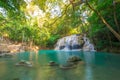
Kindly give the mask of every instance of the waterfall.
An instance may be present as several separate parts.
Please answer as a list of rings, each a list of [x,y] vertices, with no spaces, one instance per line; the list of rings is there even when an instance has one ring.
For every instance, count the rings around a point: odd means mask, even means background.
[[[90,51],[95,51],[94,48],[93,44],[89,42],[91,41],[84,35],[80,35],[76,34],[76,35],[67,36],[62,38],[57,41],[55,48],[55,50],[77,50]]]

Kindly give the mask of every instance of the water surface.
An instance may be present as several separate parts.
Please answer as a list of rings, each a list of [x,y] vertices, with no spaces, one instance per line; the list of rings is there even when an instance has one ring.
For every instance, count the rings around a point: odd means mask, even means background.
[[[38,53],[28,52],[19,53],[11,58],[0,58],[0,80],[120,80],[120,55],[118,54],[105,53],[95,52],[89,52],[71,51],[63,51],[45,50],[40,50]],[[60,65],[66,64],[67,59],[71,56],[73,56],[74,55],[79,56],[83,61],[85,63],[79,63],[76,68],[65,70],[59,68],[59,66],[55,66],[55,67],[48,66],[49,61],[54,61]],[[31,69],[30,67],[20,66],[16,67],[15,64],[21,60],[25,60],[30,61],[33,63],[33,67]]]

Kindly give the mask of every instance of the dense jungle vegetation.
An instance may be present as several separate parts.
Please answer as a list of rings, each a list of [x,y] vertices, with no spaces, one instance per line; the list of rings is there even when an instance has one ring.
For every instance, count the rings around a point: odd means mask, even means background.
[[[120,49],[120,0],[0,0],[0,36],[2,37],[6,37],[13,41],[23,42],[30,43],[31,41],[36,45],[43,47],[53,48],[57,40],[62,37],[74,34],[87,34],[87,35],[91,40],[94,44],[96,49],[99,51],[116,51]]]

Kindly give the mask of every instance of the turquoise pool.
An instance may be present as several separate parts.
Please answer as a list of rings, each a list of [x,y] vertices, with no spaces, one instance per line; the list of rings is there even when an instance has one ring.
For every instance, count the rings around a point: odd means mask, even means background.
[[[11,58],[0,58],[0,80],[120,80],[120,55],[118,54],[105,53],[97,52],[89,52],[71,51],[63,51],[45,50],[40,50],[38,53],[28,52],[19,53],[15,55]],[[49,61],[54,61],[60,65],[66,64],[67,63],[66,61],[70,56],[74,56],[73,55],[79,56],[83,61],[85,63],[79,64],[78,64],[76,68],[64,70],[59,68],[59,66],[52,66],[54,67],[48,66]],[[21,60],[25,60],[30,61],[33,63],[33,67],[17,66],[15,66],[16,63],[20,61]]]

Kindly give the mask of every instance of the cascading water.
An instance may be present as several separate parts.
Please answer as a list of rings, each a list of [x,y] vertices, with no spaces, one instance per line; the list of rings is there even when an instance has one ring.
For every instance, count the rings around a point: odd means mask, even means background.
[[[91,44],[89,39],[84,35],[85,36],[81,35],[73,35],[65,37],[64,37],[58,40],[57,44],[56,42],[55,50],[77,50],[90,51],[95,51],[94,48],[93,44]]]

